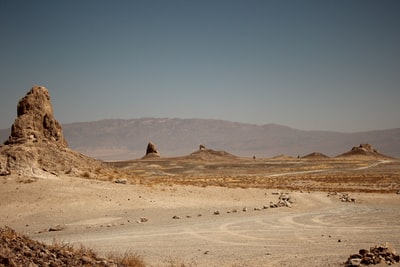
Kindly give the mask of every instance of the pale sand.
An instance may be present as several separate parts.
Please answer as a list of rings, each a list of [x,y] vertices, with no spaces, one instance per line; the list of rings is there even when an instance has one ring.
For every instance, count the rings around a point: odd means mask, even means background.
[[[218,187],[168,186],[157,185],[153,187],[97,181],[77,178],[61,177],[57,179],[40,179],[31,183],[17,182],[20,178],[9,176],[0,178],[0,225],[6,225],[35,239],[49,243],[54,240],[72,243],[81,243],[105,254],[109,252],[135,252],[144,257],[145,262],[152,266],[166,266],[170,261],[196,266],[341,266],[350,254],[357,253],[360,248],[367,248],[385,242],[389,242],[400,251],[400,194],[388,194],[349,193],[356,199],[356,203],[341,203],[337,196],[328,197],[326,193],[289,192],[295,202],[291,208],[284,207],[264,210],[263,206],[278,200],[277,190],[250,189],[231,189]],[[65,226],[65,230],[53,232],[43,231],[60,224]],[[142,217],[147,217],[150,221],[143,223],[136,223]],[[221,215],[213,214],[217,209]],[[241,210],[247,206],[247,213]],[[226,213],[235,209],[236,213]],[[175,215],[181,219],[171,219]]]

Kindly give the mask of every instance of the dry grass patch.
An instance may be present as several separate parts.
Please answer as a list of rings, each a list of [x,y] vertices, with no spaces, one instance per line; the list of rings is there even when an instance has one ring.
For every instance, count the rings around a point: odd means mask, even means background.
[[[114,252],[107,254],[107,258],[111,259],[118,263],[119,265],[117,266],[136,267],[145,267],[146,265],[142,257],[136,253],[128,251],[122,254],[120,253],[116,253]]]
[[[133,253],[126,253],[120,256],[115,254],[105,257],[100,256],[93,250],[82,245],[76,246],[60,242],[53,241],[53,245],[46,245],[40,242],[31,239],[19,233],[8,227],[0,228],[0,266],[97,266],[101,267],[106,266],[137,267],[144,267],[146,264],[141,257]]]

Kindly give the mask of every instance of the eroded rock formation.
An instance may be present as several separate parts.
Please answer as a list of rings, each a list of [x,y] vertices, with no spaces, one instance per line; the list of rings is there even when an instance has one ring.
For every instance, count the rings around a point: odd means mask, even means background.
[[[151,157],[160,157],[160,154],[158,150],[156,145],[153,142],[149,141],[147,146],[145,158],[146,156],[146,158]]]
[[[52,105],[50,101],[50,96],[48,91],[45,87],[39,86],[34,86],[19,102],[17,108],[17,117],[11,128],[11,134],[9,138],[4,144],[20,144],[28,142],[52,142],[64,147],[68,146],[62,132],[62,127],[54,118]]]
[[[6,175],[15,174],[27,177],[50,178],[54,178],[61,174],[66,174],[72,176],[79,176],[89,170],[99,168],[103,163],[83,155],[68,148],[68,144],[63,135],[62,128],[53,115],[53,110],[48,90],[44,87],[40,86],[34,86],[19,102],[17,108],[17,117],[11,129],[11,134],[6,142],[0,148],[0,175]]]

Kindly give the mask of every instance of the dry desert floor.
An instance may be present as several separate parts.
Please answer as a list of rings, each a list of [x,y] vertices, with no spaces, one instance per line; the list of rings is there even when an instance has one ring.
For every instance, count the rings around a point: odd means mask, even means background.
[[[256,160],[213,162],[160,160],[136,161],[121,163],[117,167],[127,173],[134,173],[125,184],[113,182],[119,177],[111,177],[109,181],[65,176],[61,175],[38,178],[11,176],[0,177],[0,225],[6,225],[37,240],[49,243],[60,241],[72,244],[82,244],[104,254],[111,252],[129,252],[139,254],[149,266],[208,266],[343,266],[349,255],[388,241],[400,251],[400,165],[398,161],[384,161],[352,162],[346,165],[337,161],[315,162],[296,160],[289,162]],[[277,203],[282,193],[291,198],[291,206],[271,208],[271,204]],[[340,200],[348,194],[348,201]]]

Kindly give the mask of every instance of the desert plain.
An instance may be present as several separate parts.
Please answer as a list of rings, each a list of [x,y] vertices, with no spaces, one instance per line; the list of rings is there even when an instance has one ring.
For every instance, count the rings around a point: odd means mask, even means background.
[[[47,175],[32,177],[10,175],[1,177],[0,198],[1,225],[6,225],[34,239],[50,244],[55,241],[90,247],[101,254],[130,252],[139,255],[148,266],[343,266],[350,254],[387,242],[400,250],[400,161],[392,158],[365,158],[356,156],[337,158],[294,158],[283,156],[267,159],[238,158],[222,152],[209,150],[197,152],[185,157],[173,158],[154,158],[108,163],[109,175],[98,179],[96,173],[99,169],[77,177],[58,175]],[[283,196],[288,200],[286,205],[276,205]],[[387,266],[383,261],[379,266]]]
[[[80,255],[77,261],[69,261],[72,252],[66,252],[64,248],[84,246],[107,258],[111,254],[137,255],[148,266],[345,266],[349,256],[382,244],[390,243],[391,264],[400,261],[393,248],[400,249],[400,160],[382,154],[370,144],[361,144],[342,154],[332,158],[316,152],[300,157],[282,155],[271,158],[242,158],[223,151],[216,151],[201,145],[197,151],[185,156],[169,158],[161,157],[154,144],[149,143],[144,158],[126,161],[105,162],[91,158],[69,148],[60,124],[54,118],[48,90],[41,86],[35,86],[17,103],[17,116],[8,139],[0,147],[0,261],[0,266],[37,266],[60,265],[63,256],[68,267],[71,262],[78,262],[80,266],[119,266],[123,265],[94,262],[85,255]],[[32,239],[49,244],[58,244],[59,252],[52,252],[36,243],[30,247]],[[380,266],[388,264],[388,259],[378,257]],[[31,239],[20,239],[14,230]],[[360,267],[360,259],[351,264]]]

